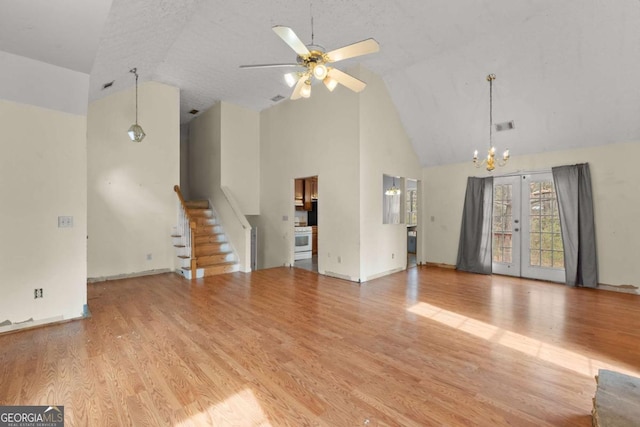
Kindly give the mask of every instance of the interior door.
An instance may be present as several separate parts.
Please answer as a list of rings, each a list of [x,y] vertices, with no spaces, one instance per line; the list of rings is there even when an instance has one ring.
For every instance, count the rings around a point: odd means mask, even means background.
[[[521,251],[520,232],[521,200],[521,183],[518,175],[508,177],[494,177],[493,211],[492,234],[492,265],[493,273],[506,275],[521,276],[520,249]]]
[[[565,281],[564,257],[557,201],[551,173],[533,174],[494,178],[493,224],[492,229],[493,243],[492,241],[493,273],[560,282]]]

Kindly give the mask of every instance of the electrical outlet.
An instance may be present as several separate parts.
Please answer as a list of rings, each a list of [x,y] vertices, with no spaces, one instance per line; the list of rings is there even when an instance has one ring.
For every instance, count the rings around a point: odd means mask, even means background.
[[[72,228],[73,226],[73,216],[58,216],[58,228]]]
[[[34,291],[34,299],[43,298],[43,289],[41,288],[35,288]]]
[[[393,252],[391,255],[392,260],[393,259],[395,259],[395,255]]]
[[[152,260],[152,253],[148,253],[146,256],[146,258],[148,261]]]
[[[341,263],[341,256],[338,256],[337,258],[337,262],[340,263]]]

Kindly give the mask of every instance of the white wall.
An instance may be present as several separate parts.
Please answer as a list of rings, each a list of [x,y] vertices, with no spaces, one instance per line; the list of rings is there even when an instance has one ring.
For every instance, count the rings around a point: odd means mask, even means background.
[[[86,117],[8,101],[0,100],[0,145],[2,154],[0,158],[0,197],[3,206],[0,212],[0,260],[0,321],[20,322],[33,318],[36,323],[81,317],[86,299]],[[57,216],[73,216],[73,228],[57,228]],[[34,288],[43,288],[44,298],[34,300]]]
[[[195,199],[202,199],[211,201],[226,235],[237,254],[240,271],[251,272],[250,259],[250,236],[251,226],[246,218],[244,209],[259,211],[259,167],[257,160],[259,156],[259,142],[257,138],[258,114],[224,103],[218,103],[190,123],[189,138],[189,168],[191,196]],[[226,182],[222,180],[223,170]],[[256,200],[248,200],[252,196]]]
[[[588,148],[520,156],[514,151],[508,166],[493,171],[495,176],[514,171],[547,170],[554,166],[589,162],[592,177],[599,264],[600,283],[616,286],[623,285],[640,286],[640,264],[637,259],[639,251],[640,231],[637,220],[640,215],[640,197],[637,189],[640,173],[636,160],[640,157],[640,145],[637,141]],[[424,261],[454,265],[456,261],[464,194],[467,176],[485,176],[487,171],[475,169],[469,161],[468,163],[423,169],[423,195],[426,199],[423,217],[425,226],[422,242]]]
[[[189,126],[186,124],[180,126],[180,181],[179,183],[182,193],[186,200],[190,199],[189,170]]]
[[[256,215],[260,213],[260,150],[259,113],[231,104],[225,102],[221,104],[221,142],[220,157],[221,161],[220,176],[220,184],[229,188],[237,201],[244,215]]]
[[[176,207],[177,199],[172,187],[179,183],[180,148],[179,123],[179,92],[177,88],[154,82],[148,82],[139,86],[139,123],[148,136],[140,143],[131,142],[126,132],[135,119],[135,100],[134,89],[116,93],[92,103],[89,107],[87,130],[88,144],[88,278],[104,278],[155,271],[173,270],[178,263],[170,236],[173,227],[176,223]]]
[[[221,103],[217,103],[208,110],[192,120],[189,125],[189,181],[191,198],[210,200],[215,188],[220,188],[220,165],[221,123]]]
[[[89,82],[89,75],[67,69],[24,57],[0,51],[0,91],[0,99],[42,107],[48,109],[79,115],[86,116]]]
[[[360,66],[358,76],[368,84],[366,88],[360,95],[360,228],[362,232],[360,238],[361,281],[368,280],[388,273],[406,268],[407,260],[407,235],[406,224],[383,224],[383,174],[418,179],[422,176],[418,158],[406,133],[384,83],[379,77]],[[404,203],[400,209],[406,209]],[[402,184],[397,179],[397,186]]]
[[[257,219],[259,246],[259,268],[287,265],[293,263],[294,191],[294,178],[318,175],[318,199],[322,206],[318,218],[318,260],[320,273],[334,275],[358,281],[360,277],[360,232],[359,113],[358,95],[340,86],[331,94],[322,85],[314,85],[311,97],[294,101],[286,100],[261,112],[260,134],[261,172],[261,198],[260,215]]]

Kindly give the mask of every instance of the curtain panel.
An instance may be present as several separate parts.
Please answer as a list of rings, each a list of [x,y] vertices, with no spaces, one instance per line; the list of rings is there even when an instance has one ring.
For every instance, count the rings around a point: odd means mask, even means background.
[[[553,177],[557,196],[563,244],[566,276],[566,285],[571,286],[581,286],[595,288],[598,284],[598,274],[593,197],[589,165],[585,163],[581,164],[562,166],[552,168]]]
[[[479,178],[470,176],[467,181],[460,236],[456,269],[469,272],[484,274],[492,274],[492,238],[491,234],[492,224],[493,190],[493,177]]]

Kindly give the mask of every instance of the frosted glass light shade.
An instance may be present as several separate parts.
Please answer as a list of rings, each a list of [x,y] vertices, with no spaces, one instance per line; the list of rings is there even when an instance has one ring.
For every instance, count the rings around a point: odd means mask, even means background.
[[[314,75],[318,80],[322,80],[326,77],[328,72],[327,67],[323,64],[318,64],[313,69],[313,73]]]
[[[132,125],[131,126],[128,131],[128,134],[130,138],[133,142],[141,142],[144,138],[146,135],[141,127],[136,123]]]
[[[309,83],[305,83],[305,84],[300,91],[301,96],[305,98],[309,98],[311,94],[311,86],[310,81]]]

